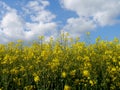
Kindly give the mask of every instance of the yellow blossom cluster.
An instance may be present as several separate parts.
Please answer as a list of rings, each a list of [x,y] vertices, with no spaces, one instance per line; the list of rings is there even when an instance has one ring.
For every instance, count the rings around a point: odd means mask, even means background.
[[[51,37],[49,42],[45,42],[43,36],[39,37],[40,42],[38,41],[32,43],[32,45],[24,45],[24,43],[22,40],[18,40],[18,42],[11,42],[7,44],[0,44],[0,90],[119,90],[120,88],[120,44],[118,39],[116,37],[113,41],[107,42],[109,41],[104,41],[99,38],[96,39],[96,43],[87,45],[85,42],[80,42],[77,37],[77,39],[76,40],[69,38],[67,33],[67,35],[61,35],[61,37],[55,40],[54,41]]]

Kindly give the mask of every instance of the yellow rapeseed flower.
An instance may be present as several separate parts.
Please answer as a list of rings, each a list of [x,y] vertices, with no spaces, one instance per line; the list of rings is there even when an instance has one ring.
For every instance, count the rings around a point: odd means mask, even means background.
[[[1,89],[0,87],[0,90],[3,90],[3,86]]]
[[[25,86],[24,89],[25,90],[34,90],[34,86],[32,85],[27,85],[29,86]]]
[[[92,87],[94,84],[94,83],[91,79],[89,82]]]
[[[7,73],[8,75],[9,71],[8,69],[3,69],[2,71],[3,75],[5,73]]]
[[[83,72],[83,76],[88,77],[90,75],[88,70],[84,70]]]
[[[90,59],[88,56],[84,56],[84,60],[89,61]]]
[[[76,72],[76,70],[72,70],[70,73],[71,76],[75,76]]]
[[[34,80],[36,83],[40,80],[39,77],[40,76],[36,76],[35,75]]]
[[[62,72],[61,76],[62,78],[66,78],[67,75],[66,72]]]
[[[90,32],[86,32],[86,35],[90,35]]]
[[[22,40],[17,40],[18,43],[22,43],[24,41]]]
[[[111,72],[115,72],[116,70],[116,68],[114,66],[111,70]]]
[[[71,87],[69,85],[65,85],[64,88],[64,90],[71,90]]]
[[[15,68],[14,68],[10,70],[10,73],[13,74],[18,74],[19,71]]]
[[[113,62],[117,62],[116,58],[115,57],[113,58],[112,59]]]
[[[25,71],[25,70],[24,66],[21,66],[20,70],[21,72]]]

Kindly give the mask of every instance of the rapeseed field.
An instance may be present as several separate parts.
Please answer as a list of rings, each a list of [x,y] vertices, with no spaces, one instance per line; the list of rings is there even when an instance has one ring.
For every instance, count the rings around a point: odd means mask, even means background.
[[[80,42],[78,38],[74,40],[74,39],[68,37],[67,33],[66,35],[61,35],[61,37],[55,40],[52,38],[47,42],[44,41],[44,37],[39,37],[39,41],[33,42],[32,45],[26,46],[25,46],[23,41],[22,40],[18,40],[18,42],[11,42],[7,44],[0,44],[0,90],[120,90],[120,43],[118,39],[116,38],[112,41],[104,41],[99,38],[96,39],[96,43],[87,45],[85,42]]]

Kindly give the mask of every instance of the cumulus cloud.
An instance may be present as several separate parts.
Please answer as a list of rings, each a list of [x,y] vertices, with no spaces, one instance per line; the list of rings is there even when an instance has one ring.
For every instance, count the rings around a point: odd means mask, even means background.
[[[119,9],[120,5],[120,1],[118,0],[61,0],[61,6],[65,9],[70,10],[74,12],[78,15],[78,18],[73,19],[73,17],[69,18],[68,21],[67,25],[64,27],[66,27],[70,29],[70,32],[80,32],[93,29],[96,27],[94,26],[100,26],[102,27],[108,25],[112,25],[120,22],[120,20],[119,20],[116,18],[120,16],[120,11]],[[72,23],[69,23],[69,19],[70,21],[72,18]],[[87,21],[86,18],[89,18]],[[83,21],[84,19],[84,23]],[[73,29],[75,30],[72,30]]]
[[[35,1],[31,1],[27,3],[27,5],[22,9],[28,12],[25,14],[30,17],[31,22],[26,22],[26,28],[29,32],[30,33],[26,33],[26,38],[29,39],[27,38],[32,37],[31,39],[35,39],[36,36],[41,35],[51,36],[50,35],[56,34],[56,28],[57,26],[56,22],[51,21],[55,18],[55,15],[53,14],[49,11],[45,9],[50,3],[48,1],[44,0],[37,0]]]
[[[96,26],[92,20],[89,20],[89,18],[70,18],[67,20],[67,24],[68,25],[64,26],[63,30],[68,31],[66,32],[70,32],[70,35],[73,37],[80,36],[81,33],[89,31],[94,29]]]
[[[1,17],[0,24],[0,30],[1,38],[0,39],[1,43],[8,42],[10,39],[12,41],[19,38],[22,39],[22,37],[24,33],[23,28],[24,28],[24,24],[23,24],[22,20],[17,13],[17,11],[16,10],[11,8],[4,3],[5,2],[0,2],[1,12],[0,13]]]
[[[1,26],[4,33],[8,36],[13,37],[19,36],[19,33],[20,35],[24,33],[23,30],[23,25],[24,27],[23,23],[20,18],[16,13],[17,12],[11,12],[13,11],[9,12],[8,12],[3,18],[1,22]],[[14,36],[13,35],[14,32]]]
[[[14,41],[18,39],[27,40],[27,41],[32,40],[34,40],[38,38],[38,36],[42,35],[46,35],[48,37],[54,34],[56,31],[57,24],[54,22],[53,21],[54,17],[55,19],[55,15],[53,14],[48,10],[46,10],[46,7],[51,4],[46,0],[30,0],[24,5],[23,6],[21,11],[19,11],[14,8],[12,8],[5,3],[1,1],[0,2],[0,8],[1,6],[0,13],[0,34],[1,38],[0,39],[1,43],[4,43],[10,41]],[[19,12],[23,12],[24,16],[24,18],[19,14]],[[24,19],[25,18],[30,18],[28,19]]]
[[[26,12],[27,11],[26,15],[28,16],[29,15],[31,20],[34,22],[44,22],[42,23],[46,22],[45,23],[52,21],[52,19],[56,18],[54,17],[56,16],[49,11],[45,9],[49,4],[49,2],[45,0],[35,0],[37,1],[32,1],[28,2],[26,6],[23,8]]]

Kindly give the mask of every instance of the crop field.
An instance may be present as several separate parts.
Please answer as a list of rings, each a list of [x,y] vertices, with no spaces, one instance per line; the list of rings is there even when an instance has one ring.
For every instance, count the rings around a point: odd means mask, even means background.
[[[51,39],[47,42],[44,41],[44,37],[39,37],[39,43],[38,41],[34,42],[30,45],[24,45],[24,43],[22,40],[18,40],[18,42],[12,42],[5,44],[0,44],[0,90],[120,90],[120,43],[118,39],[116,38],[112,41],[104,41],[99,38],[97,38],[95,43],[87,45],[85,42],[81,42],[77,39],[68,38],[68,36],[66,35],[62,35],[61,37],[55,40]]]

